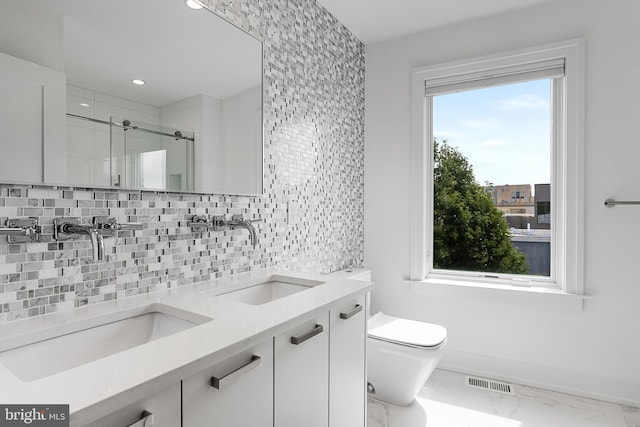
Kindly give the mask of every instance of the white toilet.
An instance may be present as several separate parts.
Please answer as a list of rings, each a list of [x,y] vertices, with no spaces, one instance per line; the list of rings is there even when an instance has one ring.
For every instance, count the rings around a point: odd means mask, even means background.
[[[401,406],[409,405],[414,401],[419,390],[426,382],[440,360],[447,338],[447,331],[443,326],[390,316],[379,312],[370,318],[368,322],[367,355],[367,366],[369,396],[377,400]]]

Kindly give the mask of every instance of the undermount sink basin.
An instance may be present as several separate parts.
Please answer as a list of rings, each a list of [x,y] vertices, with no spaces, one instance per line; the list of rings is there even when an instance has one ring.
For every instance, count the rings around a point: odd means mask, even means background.
[[[25,337],[26,342],[0,352],[0,362],[22,381],[32,381],[88,363],[193,327],[211,320],[210,318],[169,306],[155,303],[144,307],[110,314],[48,329],[34,334],[31,338]]]
[[[254,305],[260,305],[300,292],[311,288],[324,282],[319,281],[282,276],[272,276],[266,281],[250,285],[244,288],[219,295],[219,297],[243,303]]]

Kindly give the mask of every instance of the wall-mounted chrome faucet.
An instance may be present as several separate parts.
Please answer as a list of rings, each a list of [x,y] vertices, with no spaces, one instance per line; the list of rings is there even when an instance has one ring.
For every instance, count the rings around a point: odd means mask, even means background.
[[[78,238],[82,234],[88,234],[91,240],[93,253],[93,261],[96,262],[104,260],[104,237],[116,236],[118,230],[139,230],[143,229],[143,224],[119,224],[115,218],[103,216],[93,217],[93,223],[90,225],[81,225],[78,218],[63,217],[54,219],[54,239],[58,241]]]
[[[244,228],[248,230],[250,237],[251,244],[255,247],[258,241],[257,232],[255,228],[252,223],[262,221],[259,219],[252,220],[246,219],[245,220],[242,214],[235,214],[231,216],[231,220],[225,220],[224,216],[214,216],[212,222],[213,230],[220,230],[225,228],[223,227],[228,227],[232,229],[239,228]]]
[[[32,217],[30,218],[8,219],[6,223],[6,227],[0,227],[0,235],[7,235],[8,243],[20,243],[37,242],[40,240],[40,236],[42,232],[42,228],[39,224],[38,218]]]
[[[93,252],[93,261],[96,262],[104,260],[104,243],[103,236],[99,234],[94,225],[81,225],[78,218],[63,217],[54,219],[54,240],[59,241],[78,238],[82,234],[86,234],[90,236]]]
[[[105,237],[111,237],[117,235],[117,231],[136,230],[143,230],[143,224],[139,223],[118,223],[116,219],[117,218],[105,216],[98,216],[94,218],[93,223],[99,234]]]
[[[211,230],[216,231],[220,231],[226,228],[234,229],[237,228],[245,228],[249,231],[251,245],[255,247],[258,242],[257,232],[253,224],[254,223],[263,221],[260,219],[244,219],[243,214],[233,214],[230,220],[226,220],[224,215],[215,216],[210,220],[205,215],[194,216],[188,224],[194,232],[202,232]]]

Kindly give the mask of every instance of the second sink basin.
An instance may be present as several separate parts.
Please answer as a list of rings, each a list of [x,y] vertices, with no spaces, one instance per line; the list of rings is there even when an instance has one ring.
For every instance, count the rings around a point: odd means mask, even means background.
[[[250,285],[245,288],[219,295],[219,297],[253,305],[260,305],[303,291],[312,287],[324,283],[320,281],[309,280],[283,276],[272,276],[266,281],[261,283]]]
[[[25,338],[26,343],[22,343],[0,352],[0,363],[7,367],[11,372],[23,381],[33,381],[149,342],[184,330],[211,320],[210,318],[162,304],[155,303],[144,307],[110,314],[73,323],[62,325],[49,329],[30,338]]]

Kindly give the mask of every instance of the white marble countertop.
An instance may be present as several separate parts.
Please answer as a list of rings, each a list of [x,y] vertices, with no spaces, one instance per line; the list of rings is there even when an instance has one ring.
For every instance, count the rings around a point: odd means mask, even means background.
[[[104,416],[168,385],[179,381],[287,329],[319,309],[343,299],[367,292],[373,288],[372,282],[349,279],[343,274],[323,276],[286,272],[262,271],[255,273],[246,273],[154,293],[85,306],[72,310],[8,323],[0,326],[0,352],[32,340],[35,333],[46,334],[47,329],[60,328],[82,322],[89,324],[93,319],[158,303],[208,317],[212,320],[185,330],[70,369],[31,381],[22,381],[5,366],[0,363],[0,401],[4,404],[70,404],[71,425],[83,425]],[[325,283],[262,305],[250,305],[218,297],[222,293],[264,281],[267,277],[275,274],[304,279],[319,280]]]

